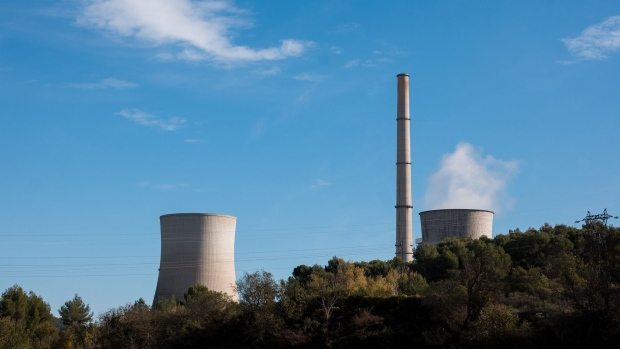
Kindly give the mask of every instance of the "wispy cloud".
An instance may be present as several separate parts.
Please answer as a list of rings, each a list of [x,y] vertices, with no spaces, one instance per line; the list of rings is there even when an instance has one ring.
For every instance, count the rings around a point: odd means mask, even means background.
[[[148,181],[145,181],[138,183],[139,188],[140,187],[145,188],[162,191],[168,191],[178,189],[187,188],[191,185],[183,183],[172,184],[166,183],[157,183],[155,184]]]
[[[342,54],[342,49],[336,46],[332,46],[331,48],[330,46],[330,51],[335,54]]]
[[[263,77],[270,76],[278,75],[280,72],[280,68],[276,67],[273,67],[269,68],[264,68],[258,69],[253,72],[254,74],[255,75]]]
[[[311,73],[302,73],[292,77],[293,79],[298,80],[314,82],[319,82],[329,77],[330,76]]]
[[[400,47],[385,43],[382,43],[381,46],[383,50],[377,49],[372,50],[370,58],[361,58],[350,60],[345,63],[344,68],[350,69],[351,68],[363,68],[376,67],[388,63],[393,62],[397,59],[402,59],[410,54],[406,51],[402,50]]]
[[[132,38],[158,46],[169,44],[179,45],[181,52],[174,54],[166,53],[158,58],[163,59],[208,60],[221,63],[230,63],[247,61],[278,60],[301,55],[307,48],[314,46],[312,42],[293,39],[282,39],[279,46],[261,49],[257,49],[234,44],[231,38],[235,35],[234,30],[251,27],[251,22],[247,17],[246,11],[235,7],[230,1],[153,0],[87,0],[78,19],[78,24],[105,30],[119,36]]]
[[[354,59],[356,60],[351,60],[345,63],[344,67],[348,69],[350,68],[361,67],[372,67],[376,66],[376,63],[372,60],[366,60]]]
[[[357,31],[362,27],[359,23],[352,22],[350,23],[345,23],[341,24],[334,28],[328,31],[329,34],[342,34],[351,33]]]
[[[614,16],[605,20],[604,22],[587,27],[580,35],[574,38],[566,38],[561,40],[566,46],[571,54],[582,59],[591,60],[600,60],[608,58],[609,54],[620,50],[620,16]]]
[[[266,127],[265,121],[261,119],[255,121],[250,131],[250,140],[258,138],[262,136],[265,131]]]
[[[518,169],[518,163],[514,161],[504,161],[489,155],[484,157],[469,143],[462,142],[457,145],[454,152],[444,155],[442,159],[440,169],[429,177],[429,185],[425,193],[424,202],[426,209],[466,208],[491,210],[498,212],[505,206],[511,202],[504,194],[508,178]]]
[[[116,113],[116,114],[126,118],[135,122],[138,124],[160,129],[167,131],[172,131],[185,126],[186,119],[178,117],[174,117],[167,119],[160,118],[152,114],[142,111],[138,109],[132,109],[130,110],[124,109]]]
[[[123,80],[112,77],[103,79],[98,82],[94,83],[69,83],[62,85],[66,87],[84,89],[115,89],[119,90],[136,87],[138,86],[138,84]]]
[[[152,189],[156,190],[167,191],[182,188],[188,187],[188,185],[186,184],[156,184],[149,187]]]
[[[297,106],[304,103],[308,102],[313,94],[315,89],[314,88],[310,88],[303,91],[292,100],[292,105],[296,107]]]
[[[314,179],[309,187],[313,190],[319,189],[331,185],[331,182],[328,181],[323,179]]]

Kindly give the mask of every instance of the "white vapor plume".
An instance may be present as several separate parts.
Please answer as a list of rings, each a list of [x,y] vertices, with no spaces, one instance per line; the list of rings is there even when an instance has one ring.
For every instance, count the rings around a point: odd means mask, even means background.
[[[256,49],[233,44],[232,39],[236,34],[234,29],[250,27],[251,23],[246,17],[245,11],[235,7],[230,1],[211,0],[207,1],[177,0],[85,0],[83,10],[77,20],[78,24],[105,30],[116,35],[132,38],[158,46],[169,44],[177,45],[181,51],[175,55],[166,54],[158,58],[174,58],[193,61],[209,60],[228,63],[246,61],[278,60],[301,55],[309,47],[313,46],[312,42],[289,39],[280,39],[280,45],[268,48]]]
[[[498,213],[506,203],[505,191],[507,181],[518,168],[518,163],[514,161],[504,161],[489,155],[483,157],[470,143],[462,142],[456,146],[455,152],[444,155],[441,161],[440,169],[429,177],[429,184],[424,199],[425,209],[458,209],[462,208],[490,210]]]

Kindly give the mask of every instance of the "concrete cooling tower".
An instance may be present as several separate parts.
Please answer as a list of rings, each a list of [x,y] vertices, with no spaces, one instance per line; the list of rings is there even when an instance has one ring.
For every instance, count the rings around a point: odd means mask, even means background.
[[[419,212],[421,222],[422,238],[423,243],[438,244],[445,239],[449,237],[478,239],[483,236],[492,237],[492,226],[494,213],[492,211],[469,209],[443,209]]]
[[[226,215],[199,213],[164,214],[160,217],[161,231],[161,255],[159,275],[153,304],[161,297],[170,299],[173,295],[179,300],[183,301],[184,295],[190,286],[198,283],[204,285],[210,290],[226,293],[231,296],[233,300],[238,301],[238,294],[232,289],[236,283],[234,260],[234,249],[236,222],[236,217]]]

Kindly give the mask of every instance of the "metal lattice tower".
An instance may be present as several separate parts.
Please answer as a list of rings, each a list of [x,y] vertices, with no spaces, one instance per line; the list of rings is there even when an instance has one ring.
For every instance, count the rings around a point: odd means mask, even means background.
[[[611,218],[617,219],[620,217],[608,214],[607,209],[604,209],[604,210],[602,214],[598,214],[592,215],[588,210],[586,217],[580,220],[575,221],[575,223],[583,222],[587,225],[591,224],[594,222],[601,222],[606,228],[607,226],[607,221]]]
[[[607,221],[612,218],[617,220],[619,217],[608,214],[607,209],[604,209],[603,213],[592,215],[589,210],[585,218],[575,221],[575,223],[583,222],[585,223],[585,227],[589,229],[589,232],[592,236],[594,244],[593,248],[595,249],[597,257],[594,263],[595,263],[596,270],[607,284],[611,282],[608,268],[605,260],[606,240],[604,236],[607,232]],[[603,225],[602,231],[593,226],[596,221]]]

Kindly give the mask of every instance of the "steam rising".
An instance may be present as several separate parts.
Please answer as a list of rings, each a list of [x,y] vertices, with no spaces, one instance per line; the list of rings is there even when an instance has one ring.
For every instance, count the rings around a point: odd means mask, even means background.
[[[507,181],[517,169],[518,165],[517,161],[504,161],[489,155],[483,157],[470,143],[462,142],[456,146],[455,152],[444,155],[441,161],[440,169],[429,177],[429,184],[424,199],[424,206],[428,209],[457,209],[461,208],[490,210],[497,213],[501,211],[502,206],[507,206],[505,191]]]

